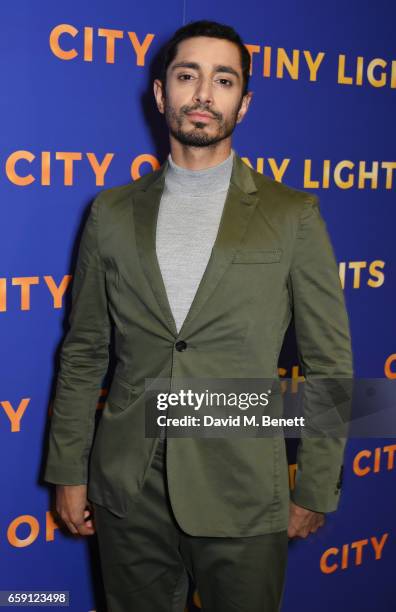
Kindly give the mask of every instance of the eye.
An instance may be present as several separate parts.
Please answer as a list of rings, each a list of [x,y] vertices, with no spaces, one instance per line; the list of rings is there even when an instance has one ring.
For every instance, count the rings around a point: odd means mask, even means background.
[[[177,77],[178,80],[189,80],[189,78],[187,79],[181,78],[184,77],[193,77],[193,75],[186,73],[181,73],[183,74],[178,74]]]
[[[233,85],[232,81],[228,80],[230,79],[221,78],[217,80],[224,82],[221,84],[226,84],[227,87],[229,87]]]

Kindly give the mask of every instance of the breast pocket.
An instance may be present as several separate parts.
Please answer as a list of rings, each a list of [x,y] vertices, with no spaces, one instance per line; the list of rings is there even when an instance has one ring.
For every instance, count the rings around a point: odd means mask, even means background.
[[[281,261],[282,255],[282,249],[276,248],[278,249],[245,249],[237,251],[234,256],[232,262],[234,264],[266,264],[277,263]]]

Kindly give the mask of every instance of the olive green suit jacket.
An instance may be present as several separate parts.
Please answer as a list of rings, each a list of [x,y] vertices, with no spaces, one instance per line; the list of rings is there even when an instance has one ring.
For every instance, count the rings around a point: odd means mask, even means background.
[[[70,327],[64,341],[50,427],[49,446],[44,478],[48,482],[63,484],[88,484],[88,498],[123,517],[138,498],[159,437],[145,436],[145,379],[163,378],[265,378],[278,380],[278,359],[286,330],[293,316],[299,355],[304,377],[352,377],[352,358],[349,323],[335,257],[324,221],[320,213],[317,196],[288,187],[252,170],[235,154],[231,178],[217,237],[207,266],[183,326],[177,333],[156,255],[155,244],[156,221],[168,163],[130,184],[105,190],[94,199],[81,241],[73,282]],[[250,536],[287,529],[289,500],[314,511],[329,512],[337,509],[340,493],[340,475],[345,449],[345,438],[301,438],[297,453],[298,470],[295,486],[291,490],[284,437],[277,436],[250,438],[167,438],[167,474],[170,499],[175,516],[184,532],[199,536]],[[108,367],[110,334],[114,327],[115,371],[95,436],[95,416],[100,388]],[[174,345],[182,339],[187,348],[180,352]]]

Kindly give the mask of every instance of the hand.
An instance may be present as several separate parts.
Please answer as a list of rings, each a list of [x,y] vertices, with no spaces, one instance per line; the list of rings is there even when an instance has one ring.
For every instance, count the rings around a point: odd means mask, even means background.
[[[87,485],[82,485],[56,485],[56,509],[60,517],[64,522],[72,534],[85,536],[94,535],[95,531],[92,518],[88,520],[83,520],[93,514],[93,510],[87,499]]]
[[[289,538],[298,537],[306,538],[311,533],[315,533],[319,527],[323,526],[325,522],[325,517],[324,513],[312,511],[297,505],[290,500],[288,534]]]

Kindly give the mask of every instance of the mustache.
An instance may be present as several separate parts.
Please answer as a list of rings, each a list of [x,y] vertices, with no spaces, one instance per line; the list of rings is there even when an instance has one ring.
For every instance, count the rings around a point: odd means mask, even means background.
[[[222,118],[222,114],[212,110],[205,107],[190,107],[184,106],[180,109],[182,113],[186,114],[192,112],[200,112],[205,113],[210,115],[216,119],[220,119]]]

